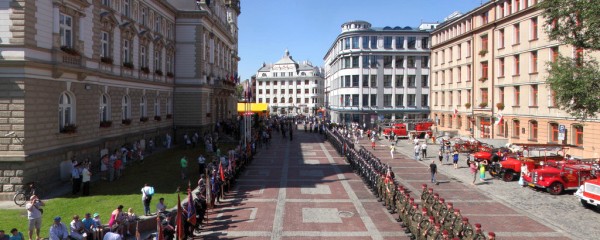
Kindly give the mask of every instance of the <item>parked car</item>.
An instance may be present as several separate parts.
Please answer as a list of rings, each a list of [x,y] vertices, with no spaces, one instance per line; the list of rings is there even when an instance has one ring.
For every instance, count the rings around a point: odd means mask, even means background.
[[[586,180],[579,188],[574,195],[577,196],[584,207],[596,207],[596,208],[600,207],[600,178]]]
[[[571,160],[565,160],[549,164],[546,166],[542,163],[540,168],[535,169],[527,175],[523,177],[524,182],[529,186],[535,188],[546,189],[550,194],[555,195],[561,194],[566,190],[576,190],[587,180],[596,178],[596,172],[591,163]]]

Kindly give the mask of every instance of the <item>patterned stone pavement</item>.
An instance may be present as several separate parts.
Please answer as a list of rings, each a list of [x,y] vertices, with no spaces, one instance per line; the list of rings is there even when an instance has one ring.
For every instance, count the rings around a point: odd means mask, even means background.
[[[256,239],[289,240],[334,239],[347,240],[378,239],[408,239],[402,228],[374,197],[358,176],[354,174],[346,162],[321,135],[296,130],[293,141],[286,140],[276,133],[270,147],[261,149],[253,162],[240,177],[235,187],[215,209],[209,210],[209,222],[199,239]],[[492,198],[460,181],[454,181],[452,177],[441,175],[437,179],[445,183],[433,187],[442,197],[451,202],[473,223],[481,223],[485,231],[495,231],[499,239],[569,239],[573,237],[537,221]],[[388,151],[381,147],[374,152],[384,161],[390,162],[400,182],[411,189],[417,198],[421,184],[429,182],[429,175],[426,165],[399,154],[392,161]]]

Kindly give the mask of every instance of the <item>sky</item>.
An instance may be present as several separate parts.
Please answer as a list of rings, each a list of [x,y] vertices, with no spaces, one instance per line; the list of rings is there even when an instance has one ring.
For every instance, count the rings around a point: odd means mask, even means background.
[[[239,35],[239,49],[238,53],[241,59],[238,66],[241,80],[246,80],[256,73],[263,63],[276,63],[283,55],[287,48],[294,60],[299,63],[305,60],[312,62],[313,66],[323,66],[323,58],[335,39],[341,32],[341,25],[346,22],[354,20],[363,20],[371,23],[372,27],[399,26],[406,26],[417,27],[422,22],[442,22],[444,18],[456,11],[464,13],[468,12],[488,0],[341,0],[241,0],[241,13],[238,19]]]

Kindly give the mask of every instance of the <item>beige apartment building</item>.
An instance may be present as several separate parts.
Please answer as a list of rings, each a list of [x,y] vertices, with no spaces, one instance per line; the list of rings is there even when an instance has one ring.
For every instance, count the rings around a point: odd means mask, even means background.
[[[465,14],[454,14],[449,17],[432,32],[432,51],[431,118],[437,120],[437,130],[455,132],[460,135],[467,136],[471,135],[479,139],[504,139],[512,143],[559,143],[575,145],[567,152],[578,157],[598,157],[596,145],[600,140],[600,125],[596,119],[584,122],[578,121],[557,107],[554,101],[553,94],[546,82],[547,72],[547,63],[554,60],[558,54],[565,56],[575,56],[575,48],[549,40],[544,30],[545,21],[540,10],[535,7],[537,0],[492,0]]]
[[[151,139],[157,145],[162,145],[167,133],[172,134],[174,143],[187,131],[211,128],[216,121],[227,117],[230,112],[235,112],[235,105],[233,76],[237,69],[237,17],[240,13],[239,0],[197,1],[175,0],[0,0],[0,199],[8,198],[25,183],[32,181],[43,182],[47,188],[70,179],[71,160],[83,161],[87,158],[92,162],[93,172],[100,170],[100,156],[137,142],[147,145]]]

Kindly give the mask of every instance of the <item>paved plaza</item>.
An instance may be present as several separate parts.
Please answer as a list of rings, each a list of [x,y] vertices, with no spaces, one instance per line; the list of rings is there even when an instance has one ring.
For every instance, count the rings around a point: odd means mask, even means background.
[[[367,188],[358,175],[354,174],[347,163],[321,135],[300,130],[295,132],[293,142],[275,132],[269,149],[262,148],[250,166],[243,172],[234,188],[216,208],[209,211],[209,223],[202,234],[202,239],[409,239],[395,219],[396,215],[390,214]],[[554,196],[517,186],[516,182],[506,183],[493,179],[484,184],[471,185],[467,167],[457,170],[445,165],[439,167],[442,173],[437,177],[441,184],[431,187],[448,202],[452,202],[472,224],[481,223],[485,232],[494,231],[499,239],[597,239],[600,233],[596,226],[600,219],[598,213],[581,207],[572,195]],[[374,152],[381,160],[391,165],[399,182],[411,190],[414,197],[418,200],[421,184],[429,182],[428,165],[431,161],[416,161],[408,156],[413,149],[407,141],[401,142],[398,151],[405,154],[396,154],[395,159],[391,159],[386,141],[382,140]],[[438,146],[430,146],[430,155],[436,156]],[[563,216],[574,219],[563,220]],[[368,144],[364,139],[360,144]],[[542,212],[535,215],[529,212]],[[518,201],[528,202],[521,205]],[[497,192],[492,189],[501,188]]]

